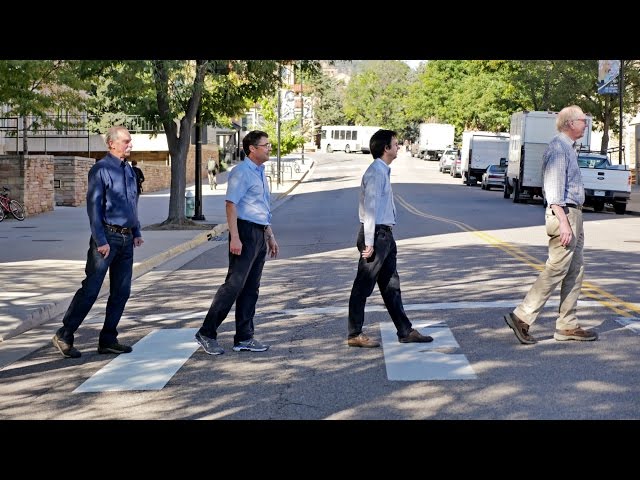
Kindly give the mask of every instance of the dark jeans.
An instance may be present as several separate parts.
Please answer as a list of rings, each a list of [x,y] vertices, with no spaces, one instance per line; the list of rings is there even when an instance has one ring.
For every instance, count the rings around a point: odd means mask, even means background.
[[[348,332],[348,338],[357,336],[361,333],[364,322],[366,300],[372,293],[377,282],[387,310],[396,328],[398,337],[404,337],[411,331],[412,325],[404,310],[401,297],[400,282],[396,267],[397,247],[391,231],[381,229],[376,226],[374,238],[374,253],[371,258],[365,259],[360,256],[357,274],[354,281],[349,301]],[[356,242],[359,253],[365,249],[364,237],[364,227],[361,223]]]
[[[110,247],[110,254],[105,258],[98,252],[95,240],[91,236],[85,269],[86,277],[82,282],[82,286],[75,294],[63,319],[63,325],[56,334],[67,343],[73,346],[74,334],[84,320],[94,304],[101,289],[107,271],[109,271],[110,283],[110,292],[106,308],[105,322],[99,336],[99,345],[115,344],[118,333],[116,329],[130,294],[133,262],[133,236],[107,231],[106,237]]]
[[[241,256],[229,253],[229,269],[224,283],[217,291],[200,330],[201,335],[211,338],[217,338],[217,329],[227,316],[235,301],[236,307],[235,314],[236,332],[234,338],[234,343],[250,339],[254,336],[254,325],[253,320],[258,297],[261,277],[266,258],[267,248],[264,233],[264,229],[238,219],[238,231],[242,246]]]

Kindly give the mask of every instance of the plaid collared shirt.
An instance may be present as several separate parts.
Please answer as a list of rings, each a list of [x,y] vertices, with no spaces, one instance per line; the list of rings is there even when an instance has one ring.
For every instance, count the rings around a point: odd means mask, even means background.
[[[543,156],[543,173],[545,198],[548,205],[558,205],[563,206],[569,203],[581,206],[585,199],[584,188],[580,170],[577,161],[577,155],[572,140],[562,132],[551,140]]]

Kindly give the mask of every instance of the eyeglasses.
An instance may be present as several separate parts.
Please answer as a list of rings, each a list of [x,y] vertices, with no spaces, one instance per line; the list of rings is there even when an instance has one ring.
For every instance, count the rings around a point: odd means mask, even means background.
[[[272,148],[272,144],[271,143],[268,143],[264,144],[257,144],[254,146],[259,147],[267,147],[265,148],[270,149]]]

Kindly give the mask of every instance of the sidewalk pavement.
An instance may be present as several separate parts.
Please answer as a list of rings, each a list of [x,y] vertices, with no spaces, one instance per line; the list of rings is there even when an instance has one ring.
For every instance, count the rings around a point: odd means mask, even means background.
[[[90,235],[86,206],[76,207],[55,207],[53,211],[29,217],[19,222],[9,215],[0,225],[0,264],[4,286],[0,293],[0,342],[16,336],[64,313],[84,277],[84,270]],[[224,196],[228,171],[217,175],[218,186],[212,191],[205,175],[202,185],[202,213],[206,220],[197,223],[216,225],[210,230],[145,230],[146,226],[163,222],[168,217],[169,201],[169,190],[144,193],[139,198],[139,215],[145,244],[135,249],[133,279],[170,260],[207,242],[208,236],[215,237],[227,231]],[[307,176],[315,163],[306,153],[304,165],[298,160],[299,172],[291,168],[284,169],[279,185],[276,178],[272,178],[271,189],[272,210],[278,208],[286,199],[286,195]],[[108,279],[103,286],[99,296],[108,294]],[[189,185],[186,190],[195,191],[195,185]],[[292,155],[283,158],[284,164],[286,159],[296,157]],[[269,170],[269,161],[265,166]]]

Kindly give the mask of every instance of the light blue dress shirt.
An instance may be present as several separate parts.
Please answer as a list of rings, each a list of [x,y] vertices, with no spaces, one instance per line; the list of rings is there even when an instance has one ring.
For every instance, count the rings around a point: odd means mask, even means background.
[[[270,194],[266,178],[264,165],[258,166],[248,157],[230,171],[228,178],[227,191],[225,199],[235,204],[238,218],[256,223],[262,225],[271,225]]]

